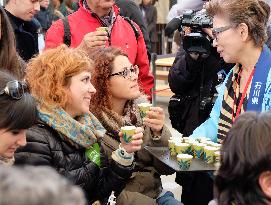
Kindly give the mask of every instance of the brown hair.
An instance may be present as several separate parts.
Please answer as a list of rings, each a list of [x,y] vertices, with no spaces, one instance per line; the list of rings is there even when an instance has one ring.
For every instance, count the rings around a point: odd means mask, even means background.
[[[7,70],[13,74],[17,77],[21,79],[23,78],[24,72],[23,61],[19,56],[16,51],[16,47],[15,38],[11,24],[9,21],[8,17],[5,12],[3,8],[3,7],[0,6],[0,24],[1,28],[0,53],[0,69],[3,69]]]
[[[64,45],[62,45],[54,49],[47,50],[41,54],[31,60],[27,66],[26,75],[26,80],[28,81],[32,95],[41,103],[47,104],[59,107],[65,108],[68,98],[68,94],[67,87],[70,82],[70,78],[84,71],[90,71],[93,67],[93,63],[84,52],[77,49],[71,49]]]
[[[258,180],[261,174],[266,171],[271,171],[271,139],[270,135],[271,129],[271,111],[261,113],[251,112],[246,112],[239,117],[233,125],[224,141],[222,148],[221,165],[217,173],[215,180],[215,198],[217,198],[219,205],[227,205],[231,204],[246,205],[262,205],[270,203],[271,199],[265,194],[259,185]]]
[[[111,109],[111,95],[109,89],[109,82],[108,78],[111,73],[112,75],[113,66],[113,62],[117,56],[123,55],[124,56],[129,57],[121,49],[113,47],[109,47],[105,48],[101,48],[93,51],[90,57],[94,62],[95,71],[92,80],[93,84],[97,91],[94,96],[90,108],[92,112],[106,108]]]
[[[268,4],[263,1],[259,0],[213,0],[208,3],[206,8],[209,15],[211,16],[220,15],[229,17],[230,22],[235,26],[237,26],[241,23],[245,23],[248,27],[248,31],[250,36],[254,42],[256,46],[262,46],[265,42],[267,38],[267,24],[270,13],[270,8]]]

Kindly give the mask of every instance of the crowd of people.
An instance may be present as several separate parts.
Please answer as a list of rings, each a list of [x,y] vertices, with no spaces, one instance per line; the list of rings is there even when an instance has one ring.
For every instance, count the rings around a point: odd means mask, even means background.
[[[181,99],[180,103],[170,110],[172,125],[181,133],[193,140],[203,136],[222,144],[220,165],[217,172],[177,173],[176,180],[183,188],[182,199],[175,198],[172,192],[163,188],[160,175],[173,174],[172,169],[151,155],[144,147],[167,147],[171,134],[165,123],[165,111],[160,107],[152,106],[144,118],[140,114],[139,103],[151,103],[151,92],[154,82],[154,78],[150,70],[150,53],[154,52],[157,39],[156,27],[157,11],[153,5],[155,1],[143,0],[139,6],[131,0],[81,0],[77,1],[37,0],[8,0],[4,7],[0,7],[0,205],[26,204],[33,205],[48,204],[71,205],[80,204],[104,205],[108,204],[129,205],[212,205],[271,205],[271,141],[269,135],[271,128],[271,115],[269,110],[271,105],[270,85],[271,81],[270,18],[270,2],[262,0],[211,0],[204,5],[207,13],[212,20],[212,27],[203,30],[213,47],[207,55],[187,51],[181,44],[169,74],[169,84],[177,99]],[[134,132],[129,143],[120,129],[126,126],[134,126]],[[187,1],[183,1],[183,7],[194,6],[201,10],[203,1],[193,1],[194,5],[189,5]],[[170,14],[176,16],[182,12],[179,1]],[[205,100],[213,96],[217,95],[214,104],[206,105]],[[41,38],[45,44],[45,49],[39,49]],[[224,80],[216,75],[223,69]],[[190,30],[180,36],[190,35]]]

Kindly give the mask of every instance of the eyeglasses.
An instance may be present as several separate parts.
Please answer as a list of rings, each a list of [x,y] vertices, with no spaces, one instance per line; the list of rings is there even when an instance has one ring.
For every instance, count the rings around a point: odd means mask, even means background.
[[[219,39],[217,38],[218,34],[223,32],[233,27],[230,25],[228,26],[226,26],[213,29],[212,32],[213,39],[217,39],[215,40]]]
[[[18,100],[21,99],[24,94],[24,93],[28,92],[28,88],[26,83],[17,81],[18,80],[12,80],[14,81],[9,81],[4,89],[0,91],[0,95],[6,94],[14,99]]]
[[[125,67],[122,69],[124,70],[116,73],[114,73],[109,75],[108,77],[117,76],[121,76],[127,79],[127,78],[131,78],[132,76],[132,74],[137,75],[139,74],[139,68],[136,64],[135,66],[131,65],[130,67]]]

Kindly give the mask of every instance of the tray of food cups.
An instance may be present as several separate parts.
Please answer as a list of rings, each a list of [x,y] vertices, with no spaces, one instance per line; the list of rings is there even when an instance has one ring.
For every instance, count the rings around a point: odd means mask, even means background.
[[[213,171],[218,169],[220,160],[220,150],[221,144],[213,142],[207,138],[203,137],[195,140],[188,137],[172,137],[169,141],[168,147],[152,147],[148,146],[144,148],[148,151],[155,157],[176,171]]]

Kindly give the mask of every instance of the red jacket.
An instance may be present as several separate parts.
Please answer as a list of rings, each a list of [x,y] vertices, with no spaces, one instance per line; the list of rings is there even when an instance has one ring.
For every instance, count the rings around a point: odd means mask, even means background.
[[[116,16],[111,32],[110,41],[112,46],[121,47],[128,55],[130,62],[134,65],[138,65],[140,69],[139,76],[139,83],[146,94],[151,95],[151,89],[154,84],[154,80],[153,76],[150,72],[149,63],[145,44],[144,39],[139,27],[133,22],[137,28],[140,33],[140,35],[136,41],[135,33],[132,28],[130,24],[119,15],[119,11],[118,7],[114,6],[114,9]],[[79,10],[72,14],[68,16],[69,26],[70,24],[71,40],[71,47],[77,47],[81,42],[85,34],[95,31],[97,27],[103,26],[99,19],[89,11],[83,7],[81,2]],[[58,20],[51,26],[47,32],[46,37],[46,48],[54,48],[63,43],[64,30],[62,20]]]

